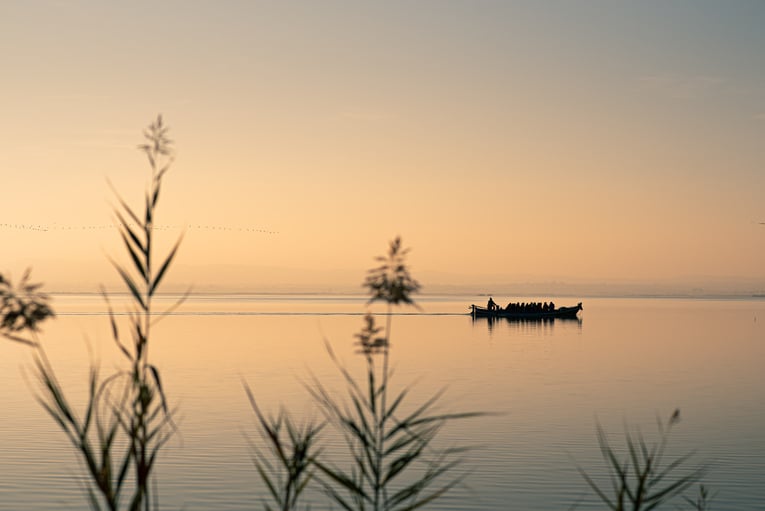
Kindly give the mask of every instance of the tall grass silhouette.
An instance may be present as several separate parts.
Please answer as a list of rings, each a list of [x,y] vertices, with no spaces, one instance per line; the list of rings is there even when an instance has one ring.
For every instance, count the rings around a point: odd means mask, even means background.
[[[249,386],[245,382],[245,390],[258,420],[257,425],[262,442],[260,448],[255,442],[251,443],[254,464],[261,479],[267,487],[268,493],[267,498],[263,499],[263,506],[266,511],[289,511],[299,509],[300,499],[307,487],[314,479],[316,470],[315,461],[320,452],[318,445],[319,436],[324,425],[310,421],[302,425],[297,425],[286,410],[281,409],[277,416],[267,416],[261,411]]]
[[[649,511],[669,503],[675,497],[681,494],[699,481],[707,471],[707,466],[697,465],[686,469],[687,462],[692,458],[692,453],[677,457],[665,463],[665,453],[671,428],[681,420],[678,408],[665,424],[659,419],[657,423],[659,435],[658,441],[649,446],[643,435],[625,432],[626,452],[620,459],[618,451],[609,443],[606,433],[601,426],[597,424],[597,434],[600,451],[608,469],[610,480],[610,489],[597,484],[594,479],[579,466],[579,471],[591,489],[599,498],[606,508],[615,511]],[[684,499],[696,509],[707,509],[711,497],[705,487],[701,485],[698,500]]]
[[[482,415],[478,413],[435,414],[433,408],[441,394],[434,396],[402,415],[409,388],[395,394],[390,391],[390,337],[393,307],[401,305],[417,306],[411,296],[421,287],[411,275],[405,259],[409,249],[404,249],[399,237],[390,242],[388,253],[377,258],[379,266],[369,271],[363,285],[371,295],[367,305],[380,300],[387,305],[386,327],[378,327],[372,314],[365,315],[363,328],[356,336],[357,353],[362,355],[366,363],[366,376],[358,381],[339,361],[328,341],[326,346],[330,357],[340,371],[346,386],[348,401],[340,401],[316,377],[308,388],[328,422],[321,424],[310,423],[298,428],[283,409],[275,418],[264,417],[247,385],[246,390],[258,419],[258,429],[263,442],[255,451],[255,464],[276,508],[264,502],[265,509],[299,510],[299,497],[310,481],[316,480],[333,502],[344,510],[412,510],[420,508],[442,496],[461,480],[463,474],[455,474],[463,448],[437,448],[434,443],[437,434],[448,421]],[[338,452],[328,454],[316,446],[320,441],[319,433],[326,424],[334,426],[345,440],[349,459],[347,467],[336,464]]]
[[[38,342],[34,360],[40,385],[39,402],[64,432],[83,462],[91,483],[87,487],[88,501],[92,509],[146,511],[159,508],[159,499],[152,489],[153,474],[160,450],[173,434],[175,428],[161,381],[159,369],[149,361],[149,351],[152,325],[163,316],[155,312],[152,301],[179,247],[180,239],[158,264],[154,250],[153,227],[163,179],[173,160],[172,142],[167,136],[167,129],[160,115],[144,132],[146,142],[138,147],[146,154],[151,168],[150,183],[146,192],[142,211],[134,210],[116,193],[119,206],[115,208],[115,216],[119,223],[119,231],[130,262],[126,265],[111,261],[133,300],[128,312],[128,339],[122,334],[106,293],[102,289],[108,308],[113,339],[125,360],[125,366],[106,376],[102,376],[96,364],[91,365],[87,383],[88,398],[83,411],[79,414],[70,403],[42,346]]]
[[[266,510],[294,511],[300,508],[305,491],[312,483],[325,491],[333,506],[348,511],[408,511],[425,507],[446,494],[466,476],[460,468],[465,447],[440,447],[435,438],[449,421],[485,416],[480,412],[438,413],[434,410],[442,393],[411,405],[411,387],[394,393],[391,386],[391,331],[394,306],[417,306],[413,298],[421,285],[411,276],[400,237],[389,243],[387,255],[376,258],[378,265],[369,271],[363,284],[370,297],[368,305],[379,301],[386,305],[385,326],[377,326],[375,315],[367,314],[354,346],[365,362],[364,376],[358,379],[339,361],[330,343],[325,343],[330,357],[340,372],[347,393],[342,399],[316,378],[306,387],[325,416],[325,422],[297,425],[285,409],[270,417],[260,409],[250,388],[244,388],[256,415],[261,442],[253,442],[255,466],[269,493],[261,500]],[[158,368],[149,360],[152,326],[183,301],[184,297],[167,311],[156,311],[152,302],[181,244],[180,238],[161,259],[155,254],[155,221],[163,179],[173,163],[173,147],[161,115],[144,131],[145,143],[138,147],[147,157],[151,172],[141,211],[130,207],[118,193],[114,215],[129,264],[112,262],[130,296],[126,334],[121,329],[106,292],[101,289],[108,308],[112,337],[123,359],[123,366],[104,376],[93,362],[87,378],[87,399],[82,411],[72,406],[39,339],[40,325],[55,314],[40,284],[31,283],[29,269],[15,286],[0,273],[0,337],[31,347],[39,389],[36,399],[62,430],[80,458],[87,476],[87,497],[90,509],[144,511],[160,508],[155,481],[156,462],[161,450],[176,430]],[[610,488],[600,484],[580,467],[581,476],[606,508],[615,511],[648,511],[666,506],[701,480],[708,468],[704,465],[688,466],[691,454],[664,460],[670,430],[680,419],[677,410],[665,424],[658,420],[659,440],[650,446],[642,434],[626,432],[626,453],[614,449],[601,425],[597,426],[598,443],[609,475]],[[327,426],[335,427],[344,440],[346,452],[326,453],[321,447],[321,436]],[[692,509],[709,511],[713,494],[701,484],[696,498],[682,497]]]
[[[419,291],[420,285],[410,274],[406,261],[407,251],[398,237],[390,242],[387,254],[376,258],[379,265],[369,271],[363,285],[371,295],[368,304],[380,301],[387,306],[385,327],[377,326],[373,314],[367,314],[364,319],[364,326],[356,336],[357,353],[363,356],[366,364],[364,379],[357,379],[339,362],[328,342],[327,347],[330,356],[340,371],[346,386],[347,400],[340,400],[315,377],[309,390],[319,404],[327,420],[343,435],[349,456],[348,464],[344,466],[320,456],[314,461],[321,473],[324,488],[335,504],[346,510],[411,510],[420,508],[442,496],[462,480],[464,473],[456,470],[462,460],[459,456],[465,449],[461,447],[438,447],[434,439],[448,421],[476,417],[481,413],[434,413],[440,393],[412,406],[409,402],[410,388],[397,392],[392,392],[390,362],[392,313],[394,307],[405,305],[417,307],[412,295]]]

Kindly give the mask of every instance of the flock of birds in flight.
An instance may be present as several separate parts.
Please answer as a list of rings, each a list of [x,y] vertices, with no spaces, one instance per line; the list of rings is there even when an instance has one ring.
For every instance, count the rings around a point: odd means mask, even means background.
[[[115,229],[123,224],[85,225],[61,225],[55,223],[51,225],[20,224],[0,223],[0,229],[9,230],[19,230],[44,232],[53,231],[78,231]],[[279,232],[260,228],[194,224],[187,224],[185,225],[157,225],[152,228],[155,230],[196,230],[215,231],[246,232],[261,233],[271,235],[279,234]],[[128,227],[136,227],[136,224],[127,224]]]
[[[73,231],[96,230],[113,229],[121,225],[111,225],[107,224],[103,225],[82,225],[78,226],[53,224],[54,225],[15,224],[7,223],[0,223],[0,229],[11,230],[20,230],[45,232],[50,231]],[[185,225],[159,225],[153,226],[154,230],[202,230],[213,231],[250,232],[261,233],[270,235],[279,234],[279,232],[270,230],[251,227],[239,227],[191,224]],[[135,224],[126,224],[130,227],[135,227]],[[758,222],[759,225],[765,225],[765,222]]]

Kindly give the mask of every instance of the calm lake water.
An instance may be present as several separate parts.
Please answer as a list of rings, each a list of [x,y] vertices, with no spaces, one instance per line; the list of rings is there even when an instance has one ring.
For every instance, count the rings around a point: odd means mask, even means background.
[[[765,510],[765,300],[584,299],[579,321],[524,323],[474,321],[466,314],[469,303],[485,303],[487,297],[421,296],[422,311],[404,309],[392,318],[392,360],[398,389],[411,384],[411,408],[445,387],[441,411],[485,411],[493,414],[448,425],[439,438],[440,445],[472,445],[463,467],[470,473],[463,484],[428,509],[523,510],[581,509],[601,509],[577,470],[578,465],[600,481],[607,474],[594,431],[599,422],[615,446],[623,446],[625,423],[652,439],[656,437],[656,416],[666,419],[678,407],[683,420],[672,430],[669,451],[677,456],[695,450],[694,460],[711,464],[705,483],[717,492],[714,509]],[[283,404],[299,419],[319,416],[304,386],[314,376],[331,388],[342,389],[337,368],[332,365],[324,345],[325,338],[353,373],[363,375],[363,359],[354,353],[353,336],[363,325],[364,297],[347,296],[312,296],[209,295],[191,297],[177,313],[159,323],[152,335],[151,358],[161,369],[166,392],[179,409],[179,433],[165,449],[157,471],[161,508],[192,511],[261,509],[265,492],[254,469],[247,437],[257,439],[254,418],[242,387],[246,380],[264,410],[275,411]],[[34,400],[36,386],[28,348],[3,341],[0,346],[0,510],[86,509],[81,466],[63,434]],[[61,380],[74,402],[82,403],[89,361],[97,359],[106,373],[119,362],[100,297],[85,295],[56,296],[57,319],[46,326],[42,339]],[[329,429],[323,443],[328,452],[343,452],[337,437]],[[312,497],[313,510],[332,508],[319,492]],[[555,298],[557,305],[573,305],[581,299]],[[499,302],[536,299],[494,296]]]

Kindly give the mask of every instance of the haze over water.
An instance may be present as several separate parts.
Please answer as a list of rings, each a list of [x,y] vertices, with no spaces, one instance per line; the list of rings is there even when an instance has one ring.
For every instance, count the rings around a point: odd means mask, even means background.
[[[498,414],[448,425],[440,442],[475,445],[465,460],[470,475],[464,484],[431,509],[532,510],[564,509],[581,500],[579,509],[599,509],[576,468],[578,464],[598,478],[607,474],[597,447],[595,424],[601,422],[615,446],[622,446],[624,422],[639,428],[648,438],[654,437],[656,416],[666,419],[678,407],[682,418],[670,438],[670,453],[696,452],[695,461],[711,463],[705,483],[719,492],[714,502],[718,509],[759,510],[765,500],[762,478],[765,468],[765,425],[762,362],[765,352],[765,300],[585,299],[579,321],[544,323],[473,320],[466,314],[467,304],[484,300],[474,296],[426,296],[419,299],[424,311],[393,316],[392,355],[397,386],[413,385],[411,407],[446,387],[441,408],[447,411],[482,410]],[[246,380],[264,409],[275,412],[282,403],[300,418],[319,416],[303,385],[314,375],[330,387],[340,389],[340,377],[325,351],[323,339],[328,339],[342,360],[358,375],[364,369],[361,357],[354,354],[353,335],[361,329],[364,297],[343,295],[202,295],[193,297],[174,315],[159,323],[151,350],[154,362],[162,369],[165,388],[180,411],[180,433],[162,455],[158,478],[162,506],[169,509],[206,510],[242,510],[258,507],[264,491],[253,466],[246,436],[256,440],[253,415],[241,385]],[[10,411],[2,420],[0,477],[3,498],[0,510],[83,509],[85,496],[72,479],[82,474],[66,441],[20,381],[19,369],[30,368],[28,350],[6,344],[0,372],[0,408]],[[61,316],[46,327],[44,343],[65,387],[82,399],[88,359],[86,340],[106,371],[117,360],[104,307],[95,296],[69,295],[55,299]],[[336,436],[329,432],[323,443],[329,451],[343,448]],[[316,510],[328,506],[322,495],[311,496]],[[558,305],[574,304],[573,298],[556,298]]]

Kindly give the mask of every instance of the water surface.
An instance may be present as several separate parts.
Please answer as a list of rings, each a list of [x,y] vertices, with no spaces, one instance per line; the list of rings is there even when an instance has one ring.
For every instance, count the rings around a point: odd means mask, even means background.
[[[465,461],[467,481],[430,509],[532,510],[600,508],[576,469],[578,465],[598,478],[606,474],[595,436],[595,423],[603,424],[615,446],[620,444],[626,422],[653,439],[657,415],[665,418],[680,407],[682,419],[671,435],[670,448],[674,455],[696,450],[695,460],[712,464],[706,483],[717,491],[716,509],[756,510],[765,507],[765,381],[765,300],[585,299],[579,321],[523,322],[472,320],[466,313],[468,304],[486,302],[482,297],[433,296],[420,298],[421,311],[406,308],[392,318],[392,357],[398,388],[412,384],[412,407],[445,387],[440,409],[447,411],[487,410],[491,415],[448,425],[440,437],[441,445],[475,445]],[[323,344],[326,339],[348,367],[361,377],[364,362],[353,350],[353,335],[363,327],[364,297],[316,295],[205,295],[191,297],[176,313],[160,322],[153,333],[150,358],[161,368],[167,393],[179,409],[180,434],[165,448],[159,467],[159,490],[163,509],[208,510],[260,509],[265,494],[253,467],[247,437],[256,438],[253,415],[241,385],[246,380],[264,409],[274,411],[284,405],[298,418],[319,417],[305,387],[314,376],[339,393],[343,386]],[[55,424],[35,402],[28,348],[3,342],[0,366],[0,510],[85,509],[81,465]],[[105,373],[119,364],[101,298],[91,295],[61,295],[55,299],[59,318],[47,325],[42,338],[50,358],[73,401],[82,403],[89,360],[99,360]],[[329,431],[323,442],[328,452],[342,452],[340,440]],[[321,494],[313,494],[313,509],[329,508]],[[557,305],[574,305],[580,298],[553,297]],[[534,297],[495,297],[526,302]],[[168,306],[174,297],[161,299]]]

